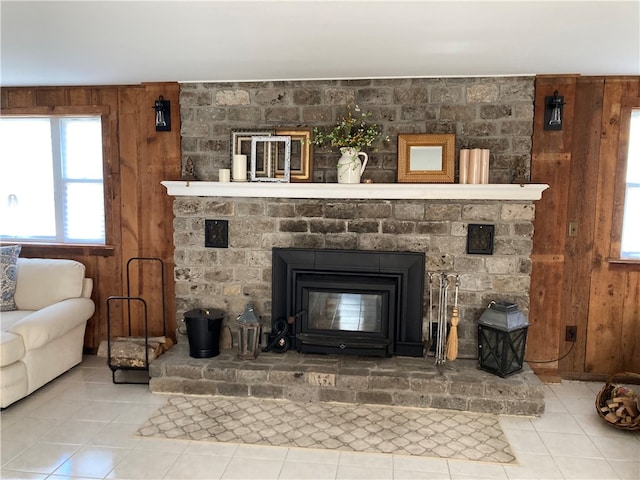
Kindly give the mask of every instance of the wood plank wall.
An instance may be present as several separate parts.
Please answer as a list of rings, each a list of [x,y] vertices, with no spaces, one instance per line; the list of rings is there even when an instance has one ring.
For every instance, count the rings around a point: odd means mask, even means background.
[[[72,258],[85,264],[88,276],[94,280],[93,300],[96,304],[96,313],[89,322],[85,336],[85,351],[94,353],[102,340],[106,339],[106,298],[113,295],[126,295],[126,264],[130,257],[159,257],[165,262],[165,290],[167,333],[175,339],[175,291],[173,279],[173,225],[172,198],[167,195],[160,181],[179,179],[181,166],[179,97],[179,85],[175,83],[156,83],[134,86],[3,88],[0,94],[2,114],[23,114],[62,110],[69,112],[75,107],[93,106],[103,112],[103,134],[105,169],[106,226],[107,246],[98,248],[89,246],[77,247],[32,245],[23,246],[22,257]],[[162,296],[160,262],[155,262],[132,263],[130,270],[130,295],[141,295],[148,304],[150,335],[162,334]],[[155,132],[153,104],[160,95],[171,102],[172,118],[172,132]],[[124,304],[112,302],[113,334],[125,334]],[[138,310],[133,308],[132,329],[134,334],[142,334],[142,318]]]
[[[626,157],[626,144],[622,140],[626,134],[621,128],[621,105],[624,99],[638,97],[640,81],[639,77],[621,77],[539,76],[536,80],[534,131],[532,153],[532,181],[551,185],[537,204],[532,262],[530,321],[527,361],[558,360],[547,363],[531,363],[538,373],[556,373],[567,378],[601,379],[610,374],[623,371],[640,372],[640,264],[622,264],[609,261],[614,227],[613,223],[616,200],[615,180],[622,174],[620,159]],[[553,95],[555,89],[565,98],[563,131],[547,131],[543,130],[545,97]],[[577,341],[568,355],[561,359],[571,348],[571,343],[565,341],[566,326],[577,326]],[[578,236],[570,237],[568,233],[570,223],[577,225]]]

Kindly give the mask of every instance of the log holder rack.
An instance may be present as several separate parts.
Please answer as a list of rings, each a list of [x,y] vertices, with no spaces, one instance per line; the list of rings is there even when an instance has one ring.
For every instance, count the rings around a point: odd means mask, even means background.
[[[166,312],[165,289],[165,274],[164,263],[162,259],[155,257],[132,257],[127,261],[126,268],[126,295],[122,296],[109,296],[106,301],[107,307],[107,335],[108,365],[112,373],[112,382],[115,384],[149,384],[149,338],[148,309],[146,300],[141,296],[132,296],[131,293],[130,268],[132,263],[149,262],[154,262],[159,263],[161,272],[162,324],[162,335],[166,337]],[[111,306],[118,303],[126,304],[127,318],[127,331],[125,336],[132,337],[131,310],[131,306],[132,302],[140,305],[142,309],[144,322],[144,362],[142,366],[131,366],[121,365],[114,361],[117,357],[112,356],[111,319]],[[116,371],[147,371],[146,381],[137,381],[117,380],[116,375]]]

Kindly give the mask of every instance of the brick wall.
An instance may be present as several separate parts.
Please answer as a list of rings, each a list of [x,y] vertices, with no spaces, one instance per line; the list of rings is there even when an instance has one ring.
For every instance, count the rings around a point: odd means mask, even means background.
[[[354,201],[177,197],[174,203],[175,271],[178,319],[193,307],[218,307],[228,311],[228,323],[242,311],[247,300],[253,301],[266,327],[270,324],[271,282],[271,247],[296,247],[427,252],[427,271],[458,273],[461,277],[459,340],[461,356],[476,357],[476,321],[491,300],[510,300],[528,309],[533,202],[467,201]],[[371,155],[364,177],[379,182],[396,182],[397,133],[456,133],[456,152],[461,148],[490,148],[490,183],[510,183],[517,165],[529,172],[533,113],[534,77],[493,77],[489,78],[406,79],[382,80],[181,84],[182,160],[192,159],[199,179],[216,181],[219,168],[230,168],[230,132],[236,130],[271,128],[310,128],[334,125],[348,103],[358,103],[392,140]],[[496,225],[495,251],[493,256],[465,254],[467,224],[484,223]],[[228,249],[204,248],[204,219],[228,219],[230,245]],[[314,182],[335,182],[338,153],[315,148],[313,178]],[[425,280],[425,323],[428,319],[428,284]]]
[[[461,275],[459,340],[461,356],[474,357],[476,353],[476,321],[491,300],[511,300],[527,310],[531,263],[529,259],[534,209],[532,202],[468,201],[381,201],[377,200],[340,202],[326,200],[264,199],[177,197],[174,203],[176,286],[178,315],[194,307],[218,307],[228,312],[228,321],[235,319],[248,300],[253,302],[266,327],[270,326],[271,282],[271,248],[277,247],[325,248],[400,251],[425,251],[427,271],[457,273]],[[487,223],[496,225],[494,256],[465,254],[468,223]],[[229,221],[229,249],[204,248],[204,219],[225,219]],[[428,321],[428,281],[425,281],[425,322]]]
[[[181,106],[183,162],[193,160],[199,180],[217,180],[218,169],[230,167],[230,134],[232,130],[294,127],[298,128],[331,126],[343,115],[346,104],[358,104],[362,110],[372,114],[371,120],[379,124],[392,141],[382,144],[377,152],[369,152],[370,158],[364,176],[379,182],[396,182],[397,133],[456,133],[456,148],[490,148],[490,183],[511,183],[515,166],[520,164],[529,172],[533,113],[534,77],[490,77],[483,78],[409,79],[231,83],[181,83],[180,102]],[[313,180],[317,182],[336,182],[335,165],[339,156],[336,152],[315,148]]]

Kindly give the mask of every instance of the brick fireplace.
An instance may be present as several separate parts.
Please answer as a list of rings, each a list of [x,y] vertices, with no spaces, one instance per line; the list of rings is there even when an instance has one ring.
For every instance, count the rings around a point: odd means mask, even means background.
[[[189,358],[186,338],[178,338],[178,344],[152,364],[150,387],[153,392],[279,398],[305,402],[322,401],[386,404],[514,414],[537,415],[544,411],[543,386],[526,364],[523,372],[506,379],[477,370],[476,322],[490,300],[502,299],[517,303],[527,311],[532,227],[535,199],[540,198],[544,185],[497,185],[466,187],[460,185],[444,186],[379,185],[371,190],[378,196],[422,196],[426,198],[363,198],[366,185],[347,187],[335,184],[307,184],[301,189],[293,185],[273,186],[220,184],[216,182],[163,182],[174,199],[175,273],[178,315],[194,307],[214,306],[227,311],[226,322],[230,325],[248,301],[252,301],[266,331],[271,325],[272,247],[290,248],[402,252],[423,252],[426,271],[445,271],[460,274],[459,359],[444,368],[436,368],[432,358],[398,356],[386,357],[300,353],[294,351],[261,353],[255,361],[240,360],[232,349],[210,359]],[[494,255],[466,255],[466,227],[470,222],[495,224]],[[207,219],[228,220],[229,248],[204,248],[204,224]],[[422,326],[428,318],[425,281]],[[294,190],[296,196],[342,197],[338,198],[283,198]]]
[[[470,199],[328,199],[216,196],[200,196],[202,192],[194,191],[194,196],[175,194],[174,209],[175,274],[178,316],[195,307],[217,307],[227,312],[227,322],[231,323],[249,301],[253,303],[266,331],[270,331],[271,319],[272,247],[323,249],[364,250],[425,253],[425,271],[456,273],[461,277],[460,295],[459,353],[461,358],[475,358],[477,354],[477,320],[492,299],[516,303],[527,312],[531,264],[529,257],[532,243],[534,208],[533,198],[540,195],[540,190],[530,199]],[[466,255],[466,229],[469,223],[495,224],[494,255]],[[206,248],[204,222],[208,219],[228,221],[229,248]],[[423,303],[423,326],[428,319],[428,282],[424,282]],[[211,183],[213,190],[223,184]],[[511,189],[523,188],[515,185]]]
[[[213,359],[191,360],[185,351],[186,338],[150,367],[152,391],[263,397],[313,401],[381,403],[502,413],[540,414],[544,408],[541,384],[530,370],[506,380],[477,371],[476,321],[491,300],[499,299],[517,303],[526,313],[528,309],[534,205],[544,188],[509,184],[516,175],[528,177],[533,119],[533,77],[489,77],[485,78],[329,80],[281,82],[181,83],[180,106],[183,163],[193,162],[199,182],[163,182],[174,199],[174,229],[177,320],[194,307],[217,307],[226,311],[229,325],[251,300],[267,332],[272,325],[272,251],[273,247],[365,251],[412,252],[424,254],[425,272],[448,272],[460,275],[459,357],[455,370],[438,371],[425,358],[397,357],[385,358],[306,354],[290,351],[282,354],[264,353],[248,365],[229,351]],[[230,168],[230,131],[333,125],[347,104],[354,103],[366,110],[392,140],[370,155],[365,177],[376,183],[347,186],[335,184],[335,152],[317,148],[313,154],[313,182],[283,185],[217,184],[219,168]],[[397,133],[456,133],[456,151],[462,148],[490,148],[490,186],[396,184]],[[495,225],[494,255],[466,255],[467,226],[471,223]],[[229,248],[205,248],[205,220],[228,221]],[[423,331],[428,320],[427,281],[423,289]]]

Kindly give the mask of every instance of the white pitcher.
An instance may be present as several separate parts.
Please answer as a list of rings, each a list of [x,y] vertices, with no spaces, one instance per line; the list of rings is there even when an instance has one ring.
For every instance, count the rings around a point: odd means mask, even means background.
[[[358,152],[355,148],[349,147],[344,147],[340,149],[342,155],[338,161],[337,166],[337,173],[338,183],[360,183],[362,173],[364,172],[368,159],[368,155],[363,152]],[[364,161],[360,161],[360,156],[363,156]]]

